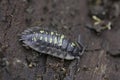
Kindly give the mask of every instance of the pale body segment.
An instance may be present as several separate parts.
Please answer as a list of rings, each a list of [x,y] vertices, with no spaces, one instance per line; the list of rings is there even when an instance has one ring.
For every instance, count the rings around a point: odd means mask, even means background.
[[[23,32],[22,33],[20,40],[22,40],[23,43],[34,50],[38,52],[51,55],[59,58],[68,60],[72,60],[78,57],[79,57],[80,54],[78,53],[82,52],[82,45],[81,47],[78,43],[77,45],[77,42],[73,42],[65,37],[63,34],[60,34],[54,31],[54,32],[52,31],[41,29],[38,27],[33,27],[31,28],[30,28],[26,30]]]

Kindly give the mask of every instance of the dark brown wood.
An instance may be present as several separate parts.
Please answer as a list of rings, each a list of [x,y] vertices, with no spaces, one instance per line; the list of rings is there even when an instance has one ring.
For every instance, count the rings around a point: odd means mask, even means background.
[[[88,16],[87,14],[89,9],[86,0],[0,0],[0,80],[119,80],[120,76],[120,27],[119,18],[116,18],[113,25],[112,29],[104,31],[101,35],[98,36],[85,27],[85,25],[88,21]],[[70,37],[71,39],[76,40],[77,40],[79,34],[80,34],[84,43],[87,47],[87,50],[83,55],[80,60],[80,62],[78,66],[75,65],[77,61],[65,61],[46,55],[42,55],[41,53],[41,56],[37,55],[34,51],[25,49],[19,41],[19,37],[18,35],[25,29],[34,26],[38,26],[41,25],[48,26],[48,27],[59,31]]]

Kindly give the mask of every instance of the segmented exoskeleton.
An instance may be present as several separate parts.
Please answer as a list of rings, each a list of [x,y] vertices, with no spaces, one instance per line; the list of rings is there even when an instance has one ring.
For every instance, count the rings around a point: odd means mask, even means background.
[[[68,60],[72,60],[79,57],[81,54],[82,56],[83,50],[84,52],[84,47],[81,43],[80,41],[80,37],[79,36],[79,41],[73,42],[62,34],[57,33],[56,31],[51,31],[48,29],[42,29],[39,27],[34,27],[30,28],[26,30],[23,31],[21,35],[20,40],[26,45],[36,51],[42,53],[54,56],[59,58]]]

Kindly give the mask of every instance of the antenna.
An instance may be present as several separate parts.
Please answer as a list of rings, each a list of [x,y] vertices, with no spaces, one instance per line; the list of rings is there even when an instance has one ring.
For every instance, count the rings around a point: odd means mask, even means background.
[[[86,47],[85,47],[81,41],[81,36],[79,34],[78,38],[78,42],[77,40],[78,44],[78,45],[82,47],[82,52],[79,53],[79,55],[82,55],[84,52]]]

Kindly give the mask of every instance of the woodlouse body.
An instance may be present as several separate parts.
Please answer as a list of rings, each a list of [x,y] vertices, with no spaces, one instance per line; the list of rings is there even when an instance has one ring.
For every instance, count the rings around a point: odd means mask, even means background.
[[[30,28],[24,31],[24,33],[23,31],[21,36],[20,39],[20,40],[27,46],[38,52],[51,55],[59,58],[68,60],[72,60],[79,57],[80,55],[81,54],[82,54],[84,47],[80,44],[82,43],[77,42],[73,42],[69,39],[68,39],[62,34],[58,34],[58,33],[54,31],[54,32],[48,30],[44,30],[39,27],[33,27],[31,28]]]

